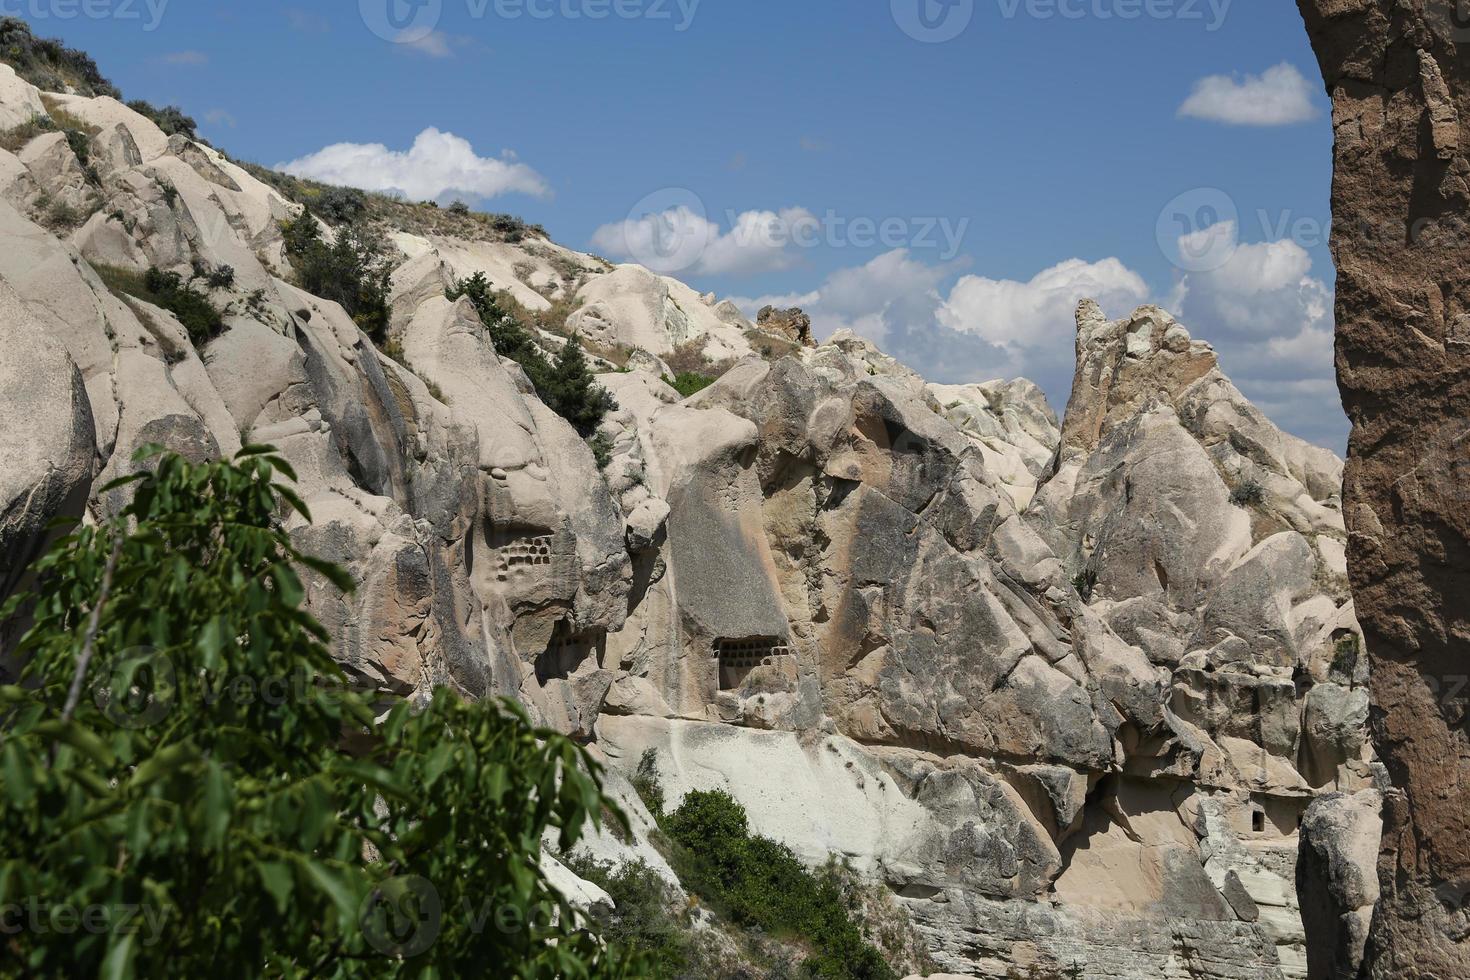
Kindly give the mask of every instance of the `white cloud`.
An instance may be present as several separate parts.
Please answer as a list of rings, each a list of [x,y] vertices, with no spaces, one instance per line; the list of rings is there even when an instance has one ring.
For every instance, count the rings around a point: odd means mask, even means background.
[[[454,58],[456,50],[473,47],[476,43],[474,38],[463,35],[452,35],[439,31],[432,31],[422,36],[400,42],[407,50],[438,59]]]
[[[800,307],[812,317],[815,337],[825,340],[841,329],[850,329],[882,346],[892,333],[933,322],[935,311],[943,300],[937,288],[940,282],[954,274],[963,263],[951,263],[933,266],[915,260],[907,249],[897,249],[878,256],[864,265],[835,271],[818,289],[805,293],[732,298],[751,319],[762,306],[771,305],[781,308]]]
[[[1312,86],[1292,64],[1282,63],[1257,76],[1212,75],[1199,80],[1178,111],[1179,116],[1237,125],[1276,126],[1304,122],[1317,117],[1317,109],[1312,102]]]
[[[1343,452],[1347,428],[1335,382],[1333,292],[1329,284],[1313,274],[1312,256],[1301,246],[1291,240],[1246,244],[1234,242],[1235,228],[1227,228],[1233,250],[1220,268],[1184,275],[1166,304],[1195,335],[1212,342],[1220,356],[1222,368],[1245,394],[1278,425],[1306,439]]]
[[[976,334],[990,343],[1022,353],[1043,355],[1060,348],[1071,358],[1076,306],[1083,298],[1095,298],[1110,315],[1119,315],[1146,301],[1150,291],[1142,278],[1114,257],[1091,263],[1075,257],[1044,270],[1028,281],[995,280],[973,275],[961,278],[938,313],[940,321],[954,330]]]
[[[226,110],[219,108],[214,108],[206,112],[204,117],[206,122],[212,125],[234,128],[237,126],[237,121],[233,115]]]
[[[338,143],[277,167],[292,175],[379,192],[399,192],[411,199],[435,199],[453,194],[484,198],[515,192],[545,197],[551,191],[542,176],[507,153],[498,158],[477,156],[469,140],[431,127],[421,131],[408,151],[389,150],[384,144]]]
[[[777,211],[753,210],[739,214],[728,231],[687,205],[681,204],[656,214],[649,214],[600,227],[592,235],[591,244],[600,251],[613,256],[634,261],[661,273],[691,275],[752,275],[791,268],[798,260],[796,247],[810,235],[820,231],[817,217],[804,208],[792,207]]]

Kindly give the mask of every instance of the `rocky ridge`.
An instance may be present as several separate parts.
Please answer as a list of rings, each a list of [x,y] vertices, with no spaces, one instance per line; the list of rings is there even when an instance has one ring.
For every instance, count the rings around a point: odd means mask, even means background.
[[[543,240],[475,241],[398,229],[387,357],[339,307],[294,287],[279,228],[301,208],[214,149],[160,129],[112,98],[40,92],[0,65],[0,124],[19,128],[43,113],[85,126],[90,151],[85,165],[64,132],[38,132],[0,159],[0,298],[13,339],[0,356],[0,405],[11,424],[0,435],[0,585],[13,592],[56,515],[104,517],[121,504],[91,489],[130,469],[135,448],[155,442],[195,457],[234,452],[244,440],[275,444],[295,468],[315,522],[290,525],[304,549],[347,566],[360,586],[350,598],[312,580],[309,599],[353,677],[388,696],[413,696],[445,683],[472,697],[507,694],[606,758],[638,831],[632,843],[600,838],[601,853],[667,866],[648,843],[649,815],[622,777],[652,748],[671,799],[692,788],[726,788],[746,805],[754,827],[817,863],[836,853],[899,896],[944,969],[978,978],[1077,968],[1085,977],[1307,977],[1311,958],[1296,885],[1299,826],[1312,834],[1308,856],[1342,911],[1328,926],[1361,935],[1372,821],[1339,815],[1343,799],[1372,814],[1383,779],[1366,736],[1369,678],[1347,585],[1338,460],[1277,430],[1224,377],[1210,348],[1156,307],[1111,322],[1090,302],[1078,311],[1078,379],[1062,422],[1028,381],[934,386],[851,333],[771,361],[738,309],[635,266],[614,266]],[[599,376],[620,405],[603,426],[614,452],[607,468],[495,350],[468,300],[446,300],[444,286],[477,271],[529,310],[570,307],[566,323],[605,349],[641,349],[628,370]],[[233,281],[211,291],[227,329],[197,349],[173,314],[114,288],[119,273],[228,267]],[[735,365],[709,388],[686,400],[663,381],[660,357],[690,344]]]

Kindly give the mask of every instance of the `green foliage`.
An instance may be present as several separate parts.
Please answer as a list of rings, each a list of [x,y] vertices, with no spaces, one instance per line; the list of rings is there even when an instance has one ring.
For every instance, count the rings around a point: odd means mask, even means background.
[[[602,925],[601,933],[606,941],[643,954],[650,976],[659,980],[688,976],[690,967],[696,959],[695,934],[686,910],[680,908],[679,895],[655,869],[641,859],[617,866],[610,862],[600,862],[583,852],[575,852],[564,861],[573,873],[605,890],[614,902],[615,912]]]
[[[672,378],[664,376],[663,380],[686,398],[690,397],[714,384],[717,379],[708,375],[696,372],[681,372]]]
[[[144,100],[132,100],[127,103],[128,108],[148,118],[167,136],[181,134],[192,140],[198,141],[196,120],[186,115],[178,106],[167,106],[161,109]]]
[[[645,806],[656,819],[662,819],[665,805],[665,797],[657,766],[657,750],[649,747],[642,755],[631,781],[632,786]]]
[[[1244,481],[1233,489],[1231,496],[1231,502],[1235,505],[1242,508],[1263,503],[1265,499],[1265,489],[1259,482],[1252,478]]]
[[[207,296],[177,273],[152,267],[142,274],[127,269],[97,264],[93,266],[105,284],[116,293],[136,297],[168,311],[176,317],[185,328],[192,342],[199,345],[220,334],[224,328],[222,315]]]
[[[335,186],[329,186],[322,189],[315,199],[313,205],[315,212],[331,225],[353,224],[365,216],[367,211],[367,195],[362,191],[355,188]]]
[[[835,877],[809,872],[787,846],[764,837],[750,835],[745,810],[724,791],[695,792],[686,795],[678,808],[665,818],[662,829],[676,846],[675,867],[680,879],[739,925],[759,928],[767,933],[809,939],[814,951],[802,965],[804,976],[834,980],[891,980],[897,976],[878,950],[867,942]]]
[[[184,327],[195,344],[203,343],[222,332],[224,327],[221,314],[206,295],[183,280],[180,274],[150,266],[143,278],[144,298],[174,314]]]
[[[121,97],[120,93],[100,72],[94,61],[82,51],[65,47],[59,40],[35,38],[26,22],[16,17],[2,17],[0,21],[0,59],[13,67],[21,78],[45,91],[59,92],[71,89],[82,95]]]
[[[343,188],[285,174],[248,162],[239,162],[243,168],[293,202],[309,207],[328,221],[343,220],[354,222],[365,218],[382,222],[400,230],[422,235],[446,235],[474,241],[495,241],[518,242],[528,238],[548,238],[545,228],[512,215],[441,209],[434,201],[412,202],[386,194]],[[337,191],[361,196],[364,212],[352,217],[335,219],[328,211],[335,206],[330,200]]]
[[[103,498],[125,505],[116,519],[66,536],[36,567],[41,593],[12,600],[0,616],[27,605],[35,623],[21,643],[25,687],[0,688],[7,724],[0,750],[0,905],[10,917],[0,941],[0,960],[24,976],[140,976],[468,976],[486,971],[519,979],[629,976],[632,960],[589,935],[539,871],[540,840],[549,827],[568,850],[610,804],[598,790],[599,767],[571,740],[532,728],[518,705],[489,701],[469,705],[443,689],[420,711],[403,702],[376,723],[372,704],[349,688],[327,648],[327,632],[302,608],[309,576],[313,589],[352,588],[344,570],[298,553],[281,523],[282,504],[309,520],[305,505],[276,476],[293,474],[269,447],[246,447],[234,461],[197,464],[164,454],[154,468],[102,488]]]
[[[597,383],[588,363],[580,337],[575,334],[569,337],[553,361],[548,362],[531,334],[509,310],[507,298],[494,291],[485,274],[477,272],[469,278],[452,284],[445,294],[452,301],[466,296],[474,306],[498,353],[520,364],[543,403],[569,422],[578,433],[591,444],[600,466],[605,466],[610,459],[611,447],[606,440],[597,438],[597,430],[607,413],[617,407],[608,391]]]
[[[339,303],[359,327],[377,344],[385,343],[390,314],[388,306],[390,263],[378,241],[357,226],[347,225],[337,229],[335,243],[326,244],[312,212],[308,209],[298,219],[283,224],[285,252],[296,271],[303,289],[319,297]]]
[[[475,308],[497,352],[502,356],[511,358],[520,364],[533,384],[540,390],[538,379],[545,381],[550,370],[542,351],[530,334],[509,310],[502,294],[495,292],[484,272],[476,272],[472,277],[453,283],[446,291],[446,296],[451,302],[466,296]]]
[[[608,412],[616,409],[616,404],[610,393],[597,383],[590,369],[579,335],[573,334],[562,347],[551,366],[551,372],[544,385],[537,383],[537,391],[543,402],[564,418],[585,438],[591,437]]]

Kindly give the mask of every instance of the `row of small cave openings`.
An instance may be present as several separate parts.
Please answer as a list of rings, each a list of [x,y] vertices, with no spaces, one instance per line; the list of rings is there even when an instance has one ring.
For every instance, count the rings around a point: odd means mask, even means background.
[[[777,658],[794,656],[794,651],[783,641],[775,637],[748,637],[739,639],[723,638],[715,640],[714,649],[719,669],[719,686],[722,691],[739,688],[756,668],[773,664]]]

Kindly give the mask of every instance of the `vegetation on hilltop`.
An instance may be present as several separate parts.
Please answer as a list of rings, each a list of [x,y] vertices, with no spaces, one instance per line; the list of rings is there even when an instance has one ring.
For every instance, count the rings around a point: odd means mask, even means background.
[[[108,96],[121,99],[121,93],[100,71],[93,59],[82,51],[66,47],[60,40],[36,38],[25,20],[10,16],[0,18],[0,60],[12,66],[20,77],[43,91],[60,92],[70,91],[87,97]]]
[[[441,208],[434,202],[411,202],[391,195],[348,188],[290,175],[255,164],[241,161],[238,165],[291,201],[311,208],[325,220],[335,224],[332,217],[342,206],[349,209],[351,221],[365,219],[414,234],[457,237],[473,241],[498,241],[516,243],[529,239],[548,239],[543,227],[509,214],[475,212],[466,208]]]

